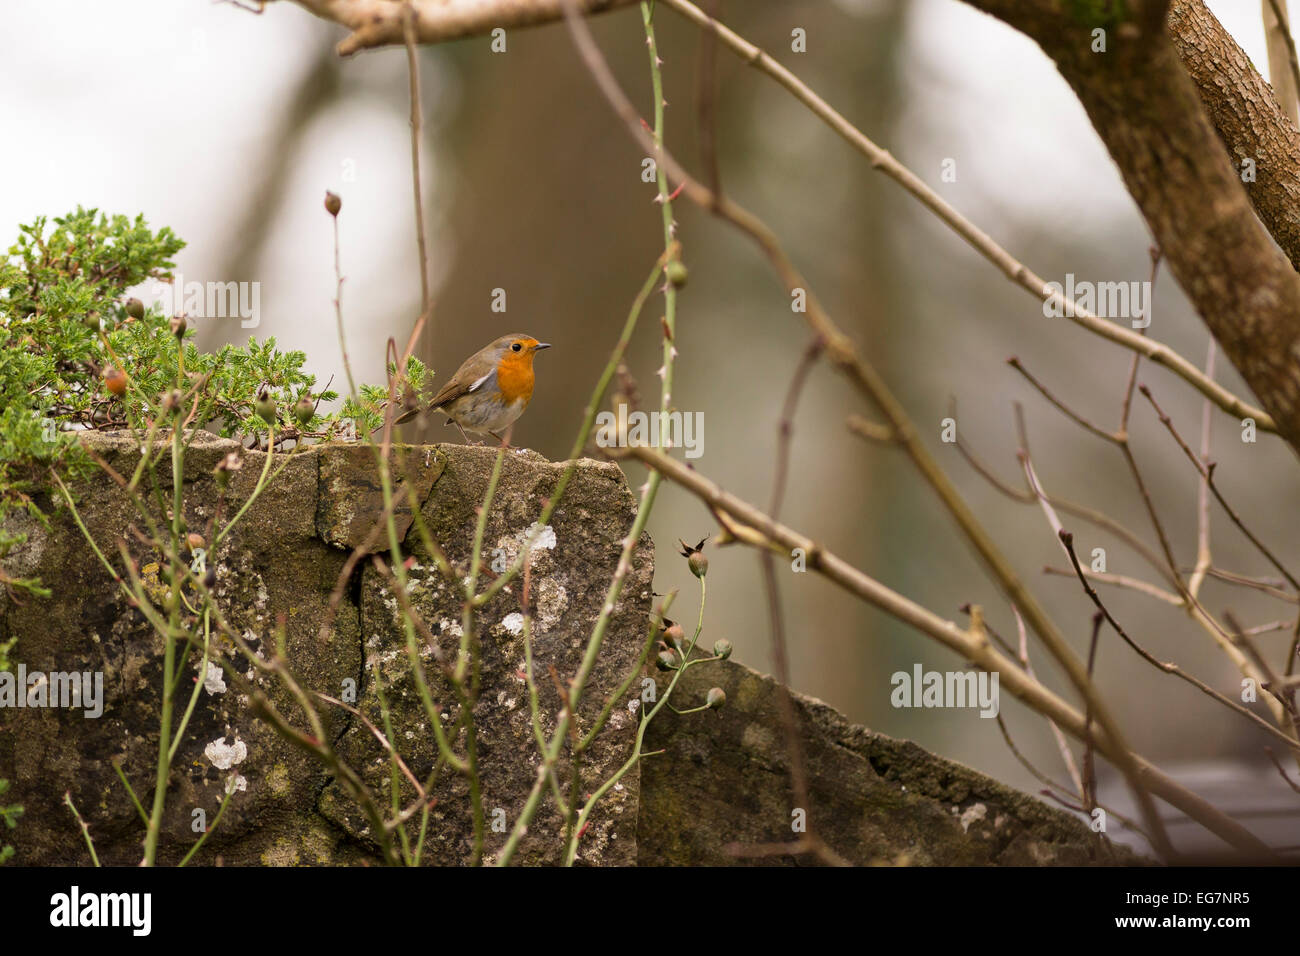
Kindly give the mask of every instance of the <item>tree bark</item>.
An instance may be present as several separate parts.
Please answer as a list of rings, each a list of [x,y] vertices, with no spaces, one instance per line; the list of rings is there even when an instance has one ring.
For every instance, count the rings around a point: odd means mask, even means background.
[[[1257,214],[1296,268],[1300,269],[1300,133],[1281,108],[1273,92],[1246,55],[1201,0],[1174,0],[1167,21],[1171,39],[1198,91],[1203,106],[1238,171],[1246,159],[1254,160],[1257,179],[1245,187]]]

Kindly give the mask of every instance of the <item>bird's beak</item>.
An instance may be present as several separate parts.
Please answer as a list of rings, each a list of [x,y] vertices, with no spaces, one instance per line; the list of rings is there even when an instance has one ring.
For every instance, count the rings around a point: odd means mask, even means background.
[[[550,348],[552,344],[548,343],[537,343],[533,348],[534,351],[536,351]]]

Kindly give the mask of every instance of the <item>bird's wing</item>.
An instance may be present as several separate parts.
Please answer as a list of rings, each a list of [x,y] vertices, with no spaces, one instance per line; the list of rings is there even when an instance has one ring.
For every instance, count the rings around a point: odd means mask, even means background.
[[[493,373],[489,372],[474,380],[467,382],[458,375],[449,382],[438,392],[430,403],[429,408],[436,409],[480,388],[491,378]]]
[[[425,411],[439,408],[465,395],[478,390],[492,377],[493,371],[485,374],[476,379],[467,382],[467,376],[463,376],[458,372],[435,396],[427,406],[422,406],[409,410],[394,420],[394,424],[400,424],[413,418]]]

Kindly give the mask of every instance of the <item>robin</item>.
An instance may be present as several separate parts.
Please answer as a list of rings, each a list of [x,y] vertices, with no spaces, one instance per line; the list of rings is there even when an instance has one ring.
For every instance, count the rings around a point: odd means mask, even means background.
[[[425,411],[437,409],[448,416],[447,424],[455,423],[461,430],[491,435],[499,441],[506,441],[499,433],[512,426],[527,406],[532,396],[535,380],[533,362],[535,353],[551,346],[525,334],[515,333],[502,336],[466,360],[426,407],[413,409],[396,418],[395,423],[402,423]]]

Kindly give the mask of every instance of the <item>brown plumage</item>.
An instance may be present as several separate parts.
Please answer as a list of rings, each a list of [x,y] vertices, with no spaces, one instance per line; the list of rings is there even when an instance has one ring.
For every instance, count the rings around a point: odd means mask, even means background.
[[[535,380],[533,365],[535,352],[551,347],[526,334],[516,333],[501,337],[466,360],[426,406],[408,411],[396,419],[397,423],[407,421],[424,411],[439,410],[463,430],[500,437],[499,433],[513,424],[526,408],[532,396]]]

